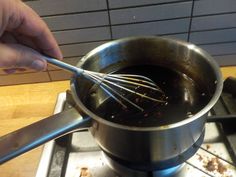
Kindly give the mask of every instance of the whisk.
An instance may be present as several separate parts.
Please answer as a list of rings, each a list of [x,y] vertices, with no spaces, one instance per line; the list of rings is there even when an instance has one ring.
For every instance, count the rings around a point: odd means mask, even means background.
[[[154,83],[150,78],[141,75],[131,74],[113,74],[101,73],[82,69],[72,65],[68,64],[57,59],[45,56],[44,59],[51,64],[64,69],[68,71],[72,72],[77,75],[82,75],[96,84],[111,97],[126,109],[127,109],[129,104],[141,111],[144,111],[144,109],[133,101],[132,101],[126,96],[125,92],[133,94],[138,97],[140,97],[148,100],[154,102],[166,104],[167,103],[165,95],[161,88]],[[151,97],[146,94],[150,92],[155,93],[151,95],[156,95],[156,97]],[[145,93],[144,93],[139,90],[145,90]]]

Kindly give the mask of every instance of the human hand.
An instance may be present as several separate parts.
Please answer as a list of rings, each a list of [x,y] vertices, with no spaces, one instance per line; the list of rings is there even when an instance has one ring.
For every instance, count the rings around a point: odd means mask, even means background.
[[[5,69],[6,73],[13,73],[18,68],[30,68],[36,70],[43,70],[47,68],[47,64],[40,53],[53,57],[60,59],[62,59],[62,55],[56,41],[47,26],[33,10],[25,4],[19,0],[0,0],[0,67]]]

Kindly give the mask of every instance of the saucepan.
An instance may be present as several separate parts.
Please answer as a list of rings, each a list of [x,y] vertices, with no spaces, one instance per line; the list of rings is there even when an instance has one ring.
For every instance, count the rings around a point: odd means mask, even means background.
[[[206,118],[209,111],[214,105],[218,99],[221,93],[223,84],[221,73],[218,66],[209,54],[193,44],[177,40],[167,38],[149,36],[133,37],[116,40],[106,43],[96,48],[90,52],[80,60],[77,66],[87,70],[110,73],[127,67],[144,66],[159,66],[171,69],[179,72],[194,81],[208,93],[209,99],[192,115],[178,121],[176,111],[171,111],[171,120],[168,124],[144,126],[130,125],[119,123],[104,119],[103,114],[96,113],[96,107],[108,99],[108,96],[101,91],[91,97],[91,93],[92,83],[80,76],[71,78],[70,87],[76,106],[68,110],[52,116],[6,135],[0,138],[0,163],[3,163],[46,142],[82,128],[89,128],[89,130],[105,154],[121,163],[138,170],[157,170],[175,166],[180,164],[192,156],[203,142]],[[185,83],[178,83],[177,81],[176,85],[180,85],[183,91],[179,100],[188,101],[190,100],[189,104],[199,104],[199,101]],[[172,90],[173,95],[178,94],[176,90]],[[178,100],[175,106],[178,111]]]

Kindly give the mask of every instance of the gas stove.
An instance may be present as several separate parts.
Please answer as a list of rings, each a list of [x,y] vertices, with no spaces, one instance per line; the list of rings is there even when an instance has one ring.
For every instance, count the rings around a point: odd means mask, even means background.
[[[234,128],[234,124],[236,116],[236,98],[229,93],[222,93],[221,97],[209,114],[209,118],[206,124],[204,142],[201,147],[192,147],[195,148],[199,148],[196,154],[182,164],[171,168],[157,171],[138,171],[127,167],[106,156],[96,143],[88,129],[79,130],[70,134],[64,136],[45,144],[37,172],[36,177],[209,177],[236,177],[236,129]],[[54,113],[58,113],[65,109],[70,109],[74,104],[73,100],[69,91],[68,92],[59,94]]]

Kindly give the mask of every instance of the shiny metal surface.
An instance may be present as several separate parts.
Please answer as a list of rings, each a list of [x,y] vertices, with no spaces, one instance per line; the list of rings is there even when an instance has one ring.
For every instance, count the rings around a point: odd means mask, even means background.
[[[4,136],[0,137],[0,164],[1,164],[13,158],[34,148],[42,144],[60,136],[66,134],[79,127],[88,127],[88,123],[90,122],[90,119],[84,120],[78,113],[74,108],[71,109],[58,114],[56,114],[47,118],[30,125],[18,130]]]
[[[46,56],[43,57],[48,63],[53,64],[53,65],[66,70],[71,72],[77,75],[79,75],[83,73],[85,71],[82,69],[77,67],[70,64],[64,62],[57,59]]]
[[[70,151],[66,170],[65,177],[78,176],[84,168],[92,177],[105,177],[103,176],[112,177],[175,177],[206,177],[210,176],[217,177],[232,177],[236,175],[236,168],[225,162],[219,159],[218,165],[223,165],[220,167],[226,168],[224,172],[220,172],[216,170],[211,171],[206,168],[206,163],[211,162],[211,160],[215,158],[215,155],[219,155],[223,158],[227,160],[232,162],[229,152],[222,138],[222,135],[219,131],[219,127],[214,123],[206,123],[206,135],[203,143],[201,147],[206,149],[207,146],[209,151],[214,153],[214,156],[206,152],[201,149],[199,149],[195,155],[179,166],[168,169],[152,171],[150,172],[131,169],[124,165],[120,164],[106,156],[102,151],[96,148],[98,147],[96,143],[89,132],[77,132],[73,134],[72,143],[74,145],[76,145],[76,150]],[[89,144],[92,145],[93,143],[93,149],[90,145],[87,150],[83,148]],[[87,142],[82,143],[81,139],[83,139],[86,137]],[[50,177],[48,176],[40,176],[43,177]]]
[[[41,156],[35,177],[46,177],[48,173],[48,169],[49,170],[54,147],[55,145],[55,140],[51,140],[45,144],[43,148],[43,152]],[[66,97],[66,93],[60,93],[58,96],[55,108],[54,109],[54,114],[57,114],[63,111],[63,108],[65,103]]]
[[[224,172],[218,172],[217,170],[211,171],[207,170],[204,166],[213,158],[215,158],[215,155],[219,155],[224,159],[232,162],[231,156],[227,148],[224,143],[224,140],[218,126],[214,123],[206,123],[206,133],[203,144],[200,148],[205,148],[208,147],[208,151],[215,153],[214,157],[201,149],[199,149],[195,155],[182,165],[168,169],[158,171],[148,172],[134,170],[121,165],[107,158],[96,143],[94,139],[89,131],[81,131],[73,133],[71,144],[68,160],[66,164],[66,173],[61,176],[70,177],[82,176],[83,173],[85,176],[100,177],[148,177],[152,176],[155,177],[201,177],[205,176],[222,177],[231,177],[236,176],[236,169],[228,164],[222,161],[218,165],[223,164],[222,168],[227,167]],[[56,144],[48,149],[45,149],[42,154],[42,159],[40,163],[36,177],[53,177],[48,174],[47,168],[48,170],[51,160],[45,161],[44,157],[52,158],[50,152],[55,148]],[[56,104],[60,106],[60,102]]]
[[[211,56],[196,46],[192,44],[165,38],[153,37],[139,37],[137,38],[127,38],[107,43],[93,50],[78,63],[78,67],[98,72],[110,72],[128,66],[149,64],[154,65],[159,65],[172,68],[184,73],[206,87],[212,95],[210,102],[205,107],[192,117],[177,123],[158,127],[139,127],[127,126],[110,122],[94,114],[89,108],[91,106],[85,104],[89,89],[92,85],[81,78],[72,79],[71,85],[72,93],[78,106],[81,110],[81,112],[86,114],[93,118],[93,124],[90,130],[100,146],[107,154],[127,164],[131,164],[132,168],[153,170],[154,169],[161,169],[178,165],[182,163],[196,152],[190,150],[193,145],[203,134],[206,116],[211,107],[215,104],[221,93],[223,84],[220,71],[217,65]],[[99,98],[98,103],[107,98],[103,94]]]
[[[62,68],[75,74],[75,77],[81,75],[96,84],[107,94],[126,109],[131,109],[128,107],[132,107],[142,112],[144,110],[141,105],[139,105],[133,101],[128,99],[127,97],[123,96],[126,93],[131,93],[137,97],[141,97],[150,101],[158,103],[168,103],[165,99],[165,94],[160,87],[155,84],[150,78],[145,77],[141,75],[127,74],[129,73],[123,74],[108,74],[99,72],[95,72],[87,70],[82,69],[51,57],[44,56],[44,59],[48,62],[58,67]],[[154,92],[162,95],[160,96],[153,96],[151,97],[146,94],[150,92]],[[139,91],[135,88],[139,88]],[[146,91],[141,91],[144,89]]]
[[[201,142],[204,130],[205,120],[207,113],[215,103],[219,97],[223,86],[220,71],[217,65],[209,55],[194,45],[179,41],[156,37],[140,37],[136,38],[128,38],[108,43],[101,46],[92,51],[87,55],[78,63],[78,67],[97,72],[110,72],[126,66],[145,64],[168,66],[176,69],[197,80],[206,86],[212,94],[212,98],[208,104],[200,111],[192,117],[177,123],[164,126],[148,127],[134,127],[116,124],[105,120],[101,117],[99,117],[89,110],[83,103],[86,99],[91,84],[82,78],[72,78],[71,83],[71,88],[73,96],[77,104],[77,109],[80,114],[74,109],[69,110],[53,116],[14,132],[0,138],[0,164],[6,161],[46,142],[52,139],[84,126],[89,126],[92,120],[90,131],[102,149],[111,156],[125,163],[131,164],[132,168],[144,170],[162,169],[175,166],[182,163],[194,154],[196,150],[192,149],[193,145]],[[82,117],[87,115],[92,118],[82,119]]]

